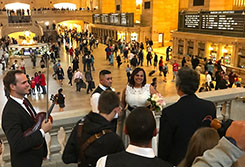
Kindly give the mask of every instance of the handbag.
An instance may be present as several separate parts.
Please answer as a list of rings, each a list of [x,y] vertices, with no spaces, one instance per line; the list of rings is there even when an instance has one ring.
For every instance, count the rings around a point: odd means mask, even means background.
[[[73,81],[76,83],[77,83],[81,80],[78,78],[77,78]]]

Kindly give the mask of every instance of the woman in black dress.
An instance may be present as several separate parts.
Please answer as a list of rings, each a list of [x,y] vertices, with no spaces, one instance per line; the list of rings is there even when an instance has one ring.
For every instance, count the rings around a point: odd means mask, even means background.
[[[56,95],[57,97],[57,104],[59,104],[59,111],[64,111],[65,103],[65,96],[61,93],[63,93],[63,89],[61,87],[58,91],[58,94]]]

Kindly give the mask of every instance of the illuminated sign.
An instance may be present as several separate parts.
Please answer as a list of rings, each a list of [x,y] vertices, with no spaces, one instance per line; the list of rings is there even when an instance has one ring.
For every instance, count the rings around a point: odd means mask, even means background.
[[[203,11],[199,12],[185,12],[179,13],[179,25],[178,27],[179,31],[195,32],[200,33],[204,33],[221,35],[232,36],[245,37],[244,29],[245,27],[245,16],[243,11]]]
[[[115,13],[111,14],[94,14],[93,17],[93,23],[96,24],[102,24],[111,25],[120,26],[133,27],[134,25],[134,14],[132,13]]]

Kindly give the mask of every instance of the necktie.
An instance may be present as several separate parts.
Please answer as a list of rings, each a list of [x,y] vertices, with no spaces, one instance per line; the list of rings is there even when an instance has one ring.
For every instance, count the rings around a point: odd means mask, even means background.
[[[34,114],[29,105],[26,99],[25,100],[24,98],[23,103],[28,111],[32,118],[35,119],[35,118]]]

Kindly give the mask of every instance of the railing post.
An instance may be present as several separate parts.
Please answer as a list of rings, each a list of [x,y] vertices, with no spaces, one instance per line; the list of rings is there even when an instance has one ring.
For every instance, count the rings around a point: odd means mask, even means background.
[[[222,109],[222,104],[224,103],[220,103],[220,102],[216,104],[216,110],[217,108],[216,112],[216,116],[218,120],[223,120]]]

